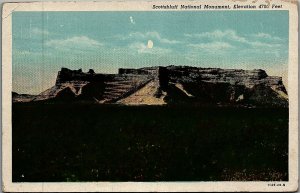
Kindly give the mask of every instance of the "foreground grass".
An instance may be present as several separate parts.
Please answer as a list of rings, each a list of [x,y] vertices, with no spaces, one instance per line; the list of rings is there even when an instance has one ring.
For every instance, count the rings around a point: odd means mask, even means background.
[[[13,181],[18,182],[84,181],[169,181],[254,180],[288,180],[288,109],[209,108],[146,106],[129,107],[125,106],[62,104],[28,104],[13,104]]]

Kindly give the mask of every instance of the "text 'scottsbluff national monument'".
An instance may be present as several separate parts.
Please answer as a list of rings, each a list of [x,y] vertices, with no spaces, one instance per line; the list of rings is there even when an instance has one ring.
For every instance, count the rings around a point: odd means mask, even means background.
[[[58,73],[55,85],[51,88],[35,96],[13,93],[13,102],[19,102],[40,101],[44,100],[51,101],[93,102],[98,103],[111,103],[133,105],[145,104],[150,105],[177,104],[209,105],[228,106],[232,105],[251,106],[265,106],[288,107],[288,96],[281,77],[273,76],[268,76],[264,70],[249,70],[231,69],[209,68],[203,68],[184,66],[169,66],[165,67],[148,67],[136,69],[128,69],[120,68],[118,74],[101,74],[95,73],[92,69],[87,72],[82,72],[82,70],[70,70],[66,68],[62,68]]]

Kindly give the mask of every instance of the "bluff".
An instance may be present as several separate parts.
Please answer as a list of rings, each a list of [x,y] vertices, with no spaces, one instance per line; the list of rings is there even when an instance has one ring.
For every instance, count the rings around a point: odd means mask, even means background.
[[[87,73],[80,70],[71,70],[63,67],[58,73],[55,85],[47,90],[32,98],[30,101],[40,101],[44,100],[59,101],[67,101],[103,103],[113,103],[129,105],[139,105],[143,104],[150,105],[177,104],[207,105],[228,106],[244,106],[255,107],[259,106],[284,107],[288,107],[288,95],[281,78],[276,76],[268,76],[266,72],[260,69],[254,70],[231,69],[211,68],[202,68],[186,66],[169,66],[165,67],[158,66],[154,67],[147,67],[136,69],[120,68],[118,74],[106,74],[96,73],[91,68]],[[21,99],[16,94],[14,99]]]

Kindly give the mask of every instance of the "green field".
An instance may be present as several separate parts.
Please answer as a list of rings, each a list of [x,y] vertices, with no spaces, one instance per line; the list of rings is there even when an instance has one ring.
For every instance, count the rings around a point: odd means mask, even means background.
[[[200,181],[257,180],[261,181],[280,180],[288,181],[288,109],[274,108],[221,108],[154,106],[132,106],[72,104],[14,103],[13,107],[12,134],[13,182],[54,182],[77,181]]]

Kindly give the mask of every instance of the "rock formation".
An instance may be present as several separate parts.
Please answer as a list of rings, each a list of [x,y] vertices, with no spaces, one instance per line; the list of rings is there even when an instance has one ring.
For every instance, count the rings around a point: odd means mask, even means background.
[[[28,102],[33,101],[36,96],[35,95],[23,94],[19,94],[15,92],[12,92],[12,96],[13,102]]]
[[[169,66],[165,67],[148,67],[136,69],[130,69],[120,68],[118,74],[100,74],[96,73],[91,69],[87,72],[82,72],[82,70],[70,70],[66,68],[62,68],[58,73],[56,82],[54,86],[24,102],[31,101],[40,101],[44,100],[59,101],[93,102],[98,103],[113,103],[131,105],[139,105],[143,104],[150,105],[177,104],[208,105],[228,106],[237,105],[253,107],[258,106],[273,106],[288,107],[288,96],[281,77],[272,76],[268,76],[264,70],[249,70],[231,69],[209,68],[203,68],[184,66]],[[13,102],[18,102],[22,101],[17,93],[13,97]]]

